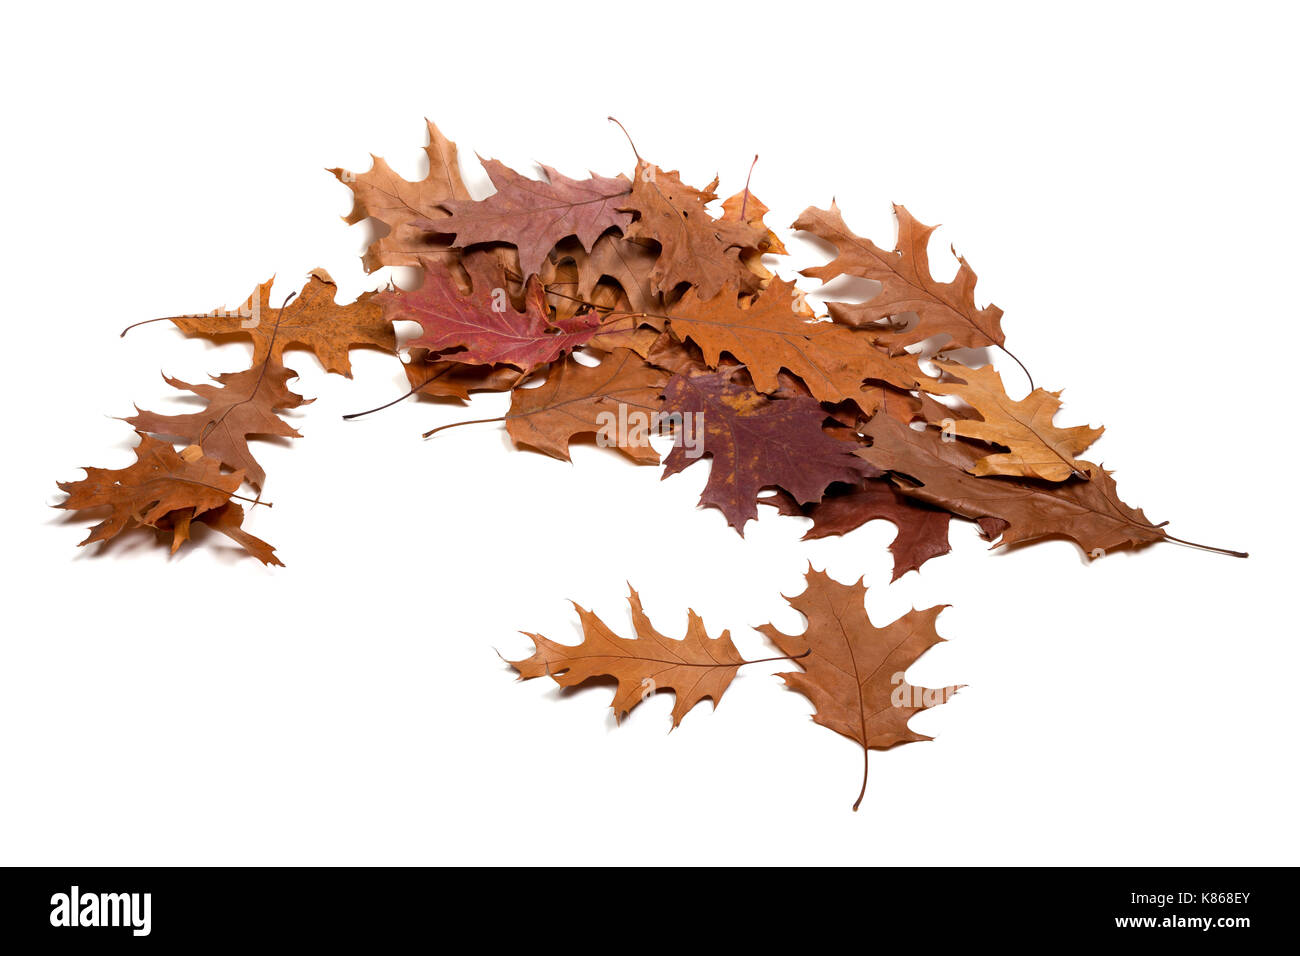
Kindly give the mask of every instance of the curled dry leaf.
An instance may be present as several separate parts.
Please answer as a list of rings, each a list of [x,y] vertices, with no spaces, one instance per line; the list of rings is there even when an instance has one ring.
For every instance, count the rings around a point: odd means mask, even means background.
[[[578,645],[561,645],[538,634],[526,633],[537,649],[530,658],[507,662],[519,672],[521,680],[547,675],[563,687],[575,686],[595,677],[614,677],[618,684],[612,706],[618,721],[639,703],[660,690],[672,690],[675,695],[671,726],[677,727],[687,712],[706,697],[716,705],[744,662],[726,630],[716,638],[709,637],[699,616],[689,610],[686,636],[681,640],[667,638],[655,629],[643,611],[637,591],[628,588],[635,638],[621,638],[593,613],[575,604],[582,625],[583,641]]]
[[[231,500],[244,478],[240,472],[223,473],[217,460],[198,453],[178,454],[172,445],[140,432],[135,462],[123,469],[85,467],[86,479],[58,484],[69,497],[56,507],[73,511],[106,512],[106,517],[94,527],[80,545],[109,540],[128,530],[147,526],[172,535],[171,551],[176,551],[189,536],[192,521],[202,521],[238,542],[245,550],[266,564],[281,564],[274,556],[272,547],[242,530],[243,509]]]
[[[873,625],[864,608],[866,589],[861,580],[847,586],[809,568],[805,592],[787,601],[807,619],[807,629],[800,635],[786,635],[770,624],[758,628],[786,654],[799,659],[800,671],[779,674],[789,687],[805,695],[815,705],[814,721],[858,743],[863,749],[862,787],[852,809],[858,810],[866,790],[869,750],[933,739],[909,729],[908,720],[917,712],[947,701],[962,685],[933,689],[908,685],[904,673],[925,651],[944,640],[935,629],[935,622],[943,606],[913,611],[881,629]]]

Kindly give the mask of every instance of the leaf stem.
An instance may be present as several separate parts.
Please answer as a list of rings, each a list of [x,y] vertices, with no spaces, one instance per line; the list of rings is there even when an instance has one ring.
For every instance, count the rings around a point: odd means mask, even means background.
[[[171,321],[170,317],[159,317],[154,319],[143,320],[132,324],[123,329],[119,337],[122,338],[133,328],[146,324],[163,321]]]
[[[853,812],[858,811],[861,803],[864,798],[868,775],[868,769],[869,749],[863,744],[864,760],[862,785],[858,796],[852,807]]]
[[[505,415],[500,417],[456,422],[437,427],[423,433],[422,437],[427,439],[436,433],[444,430],[460,426],[484,423],[501,422],[506,420]]]
[[[612,116],[608,116],[607,119],[617,125],[624,133],[639,164],[643,164],[644,162],[637,149],[630,135],[627,130],[619,120]]]
[[[1003,345],[997,346],[1020,367],[1028,379],[1031,393],[1035,388],[1034,381],[1032,375],[1020,359]]]
[[[1239,558],[1249,558],[1248,552],[1237,551],[1213,546],[1206,545],[1182,539],[1166,533],[1163,539],[1194,548]]]

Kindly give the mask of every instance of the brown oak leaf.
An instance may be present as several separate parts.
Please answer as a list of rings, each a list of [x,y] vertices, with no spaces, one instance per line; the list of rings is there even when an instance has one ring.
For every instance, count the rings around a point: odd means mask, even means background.
[[[833,201],[829,210],[807,207],[793,225],[794,229],[806,231],[835,246],[839,255],[827,265],[802,270],[800,274],[820,279],[824,283],[842,274],[881,282],[881,291],[863,304],[828,303],[828,311],[836,321],[850,325],[870,327],[881,320],[912,311],[919,318],[915,325],[899,332],[884,327],[876,340],[895,352],[935,335],[946,334],[954,345],[965,347],[1003,346],[1006,338],[999,325],[1003,310],[991,304],[983,309],[976,307],[973,295],[977,277],[964,258],[958,257],[959,269],[953,281],[937,282],[930,272],[927,243],[935,228],[918,222],[902,205],[893,205],[898,222],[898,240],[895,250],[887,251],[850,231],[837,207]]]
[[[710,474],[699,503],[722,510],[729,524],[741,534],[747,521],[757,516],[757,496],[763,488],[777,485],[800,502],[817,501],[831,482],[856,482],[865,473],[855,453],[856,446],[831,438],[822,427],[828,415],[817,401],[803,396],[773,400],[752,389],[732,382],[730,371],[698,375],[675,375],[664,391],[664,410],[682,419],[675,422],[689,440],[676,441],[665,460],[664,478],[675,474],[706,455],[712,459]]]
[[[384,315],[376,292],[365,292],[352,303],[340,305],[335,300],[337,286],[326,271],[318,269],[312,272],[300,293],[284,308],[272,307],[272,280],[259,284],[238,311],[216,310],[206,314],[169,317],[186,334],[215,338],[228,335],[247,335],[254,344],[253,364],[258,365],[269,356],[279,360],[288,346],[302,346],[314,353],[327,371],[351,376],[349,349],[368,345],[393,353],[397,348],[392,324]]]
[[[804,634],[788,636],[770,624],[757,628],[789,656],[799,657],[800,672],[778,674],[788,686],[810,698],[816,709],[813,720],[863,746],[863,785],[852,808],[857,811],[865,793],[869,750],[934,739],[911,730],[907,723],[914,713],[946,702],[962,685],[933,689],[909,685],[903,674],[929,648],[945,640],[935,631],[935,622],[944,605],[913,611],[880,629],[871,623],[864,606],[866,589],[861,580],[847,586],[810,567],[802,594],[786,600],[808,620]]]
[[[669,378],[664,371],[652,367],[632,351],[618,348],[596,366],[586,366],[569,357],[552,366],[545,382],[538,387],[513,390],[510,408],[505,418],[507,430],[516,445],[527,446],[561,460],[570,461],[569,444],[578,435],[604,435],[603,440],[640,464],[657,464],[660,456],[650,444],[648,430],[640,427],[660,409],[662,388]],[[620,408],[637,416],[623,415],[630,427],[619,428]]]
[[[289,389],[286,384],[298,374],[271,358],[263,363],[240,372],[226,373],[215,376],[216,385],[194,385],[164,375],[165,381],[174,388],[191,391],[208,402],[204,411],[169,416],[137,409],[137,415],[124,419],[138,430],[181,438],[226,466],[243,472],[252,486],[261,488],[266,474],[247,446],[250,436],[301,437],[300,433],[281,418],[277,412],[296,408],[311,402]]]
[[[659,243],[661,251],[651,275],[652,288],[657,292],[667,294],[683,283],[691,285],[705,299],[713,298],[729,284],[745,293],[758,289],[760,279],[742,262],[741,255],[748,241],[757,241],[762,234],[747,224],[714,220],[706,205],[716,199],[716,179],[702,191],[682,183],[678,171],[668,171],[638,160],[630,194],[621,208],[638,213],[638,218],[625,230],[628,237],[650,239]]]
[[[1056,535],[1070,537],[1092,556],[1125,547],[1147,544],[1167,537],[1163,529],[1149,521],[1140,509],[1131,508],[1119,499],[1114,481],[1105,469],[1087,462],[1077,462],[1088,480],[1071,479],[1061,484],[996,476],[976,477],[969,470],[984,452],[959,439],[945,441],[937,429],[915,430],[881,414],[868,422],[863,431],[873,444],[859,453],[878,468],[889,470],[904,493],[978,522],[991,540],[1001,534],[996,546],[1010,545]]]
[[[368,273],[384,266],[417,266],[427,259],[445,264],[456,261],[459,254],[452,249],[449,238],[417,224],[422,221],[447,218],[442,203],[448,200],[471,198],[459,172],[457,149],[454,143],[444,137],[433,123],[426,121],[430,139],[425,149],[430,167],[424,179],[411,183],[395,173],[382,158],[372,155],[372,169],[362,174],[338,168],[327,170],[352,190],[354,198],[353,208],[343,221],[354,224],[371,217],[387,228],[371,243],[363,257],[363,266]]]
[[[80,544],[106,541],[134,528],[149,527],[172,535],[171,549],[174,553],[189,536],[191,523],[198,519],[238,542],[245,550],[267,564],[281,564],[268,544],[242,530],[243,508],[230,500],[243,481],[242,473],[223,473],[219,461],[198,453],[179,455],[171,445],[139,431],[140,442],[134,450],[137,461],[122,469],[85,467],[86,479],[57,484],[69,497],[55,507],[75,511],[108,512]]]
[[[693,610],[688,611],[688,630],[683,640],[669,639],[655,629],[644,612],[637,592],[630,588],[629,600],[636,638],[621,638],[592,612],[574,604],[582,623],[583,641],[578,645],[562,645],[537,634],[524,632],[534,643],[537,651],[527,659],[507,662],[525,679],[547,676],[566,688],[597,677],[614,677],[618,684],[612,706],[618,721],[639,703],[662,689],[675,692],[671,726],[677,727],[686,713],[706,697],[716,705],[744,662],[726,630],[716,638],[708,637],[703,622]]]

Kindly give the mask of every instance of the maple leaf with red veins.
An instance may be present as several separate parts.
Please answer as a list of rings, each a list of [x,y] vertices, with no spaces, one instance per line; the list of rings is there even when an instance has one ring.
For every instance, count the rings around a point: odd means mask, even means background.
[[[712,458],[710,476],[700,501],[723,512],[731,526],[741,533],[747,520],[757,517],[758,491],[776,485],[801,502],[817,501],[832,482],[856,483],[865,474],[878,474],[873,467],[862,468],[853,444],[833,438],[822,429],[828,414],[816,400],[804,396],[773,400],[748,387],[731,382],[732,371],[691,376],[676,374],[664,390],[664,411],[683,415],[675,425],[686,432],[666,458],[664,477],[680,472],[704,454]],[[688,448],[698,454],[691,458]]]
[[[575,236],[589,253],[600,235],[613,226],[625,230],[633,215],[617,208],[631,193],[631,183],[624,177],[610,178],[592,174],[587,180],[574,180],[541,163],[548,180],[541,181],[527,178],[496,160],[479,159],[497,191],[482,201],[447,199],[439,204],[451,214],[448,218],[415,223],[434,232],[454,235],[456,245],[462,248],[479,243],[505,242],[516,246],[525,276],[537,274],[551,249],[568,236]]]
[[[541,284],[530,278],[524,289],[525,311],[519,312],[511,305],[507,289],[474,259],[464,262],[472,280],[472,291],[463,294],[451,272],[437,267],[425,270],[424,284],[417,290],[380,293],[386,317],[391,321],[406,320],[419,323],[424,334],[408,343],[408,347],[440,352],[462,348],[449,357],[460,363],[478,365],[509,364],[526,371],[555,361],[561,354],[589,341],[599,328],[599,316],[592,314],[581,315],[557,324],[551,322]]]

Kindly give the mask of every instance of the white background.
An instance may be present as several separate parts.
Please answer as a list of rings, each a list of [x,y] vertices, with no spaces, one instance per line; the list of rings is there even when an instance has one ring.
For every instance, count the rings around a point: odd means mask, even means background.
[[[1026,6],[794,4],[223,4],[218,8],[24,4],[6,13],[4,184],[5,623],[0,665],[0,862],[48,864],[366,863],[1297,863],[1293,361],[1297,214],[1293,16],[1283,4]],[[324,375],[310,355],[290,354],[312,404],[293,417],[305,438],[258,448],[274,510],[259,509],[247,526],[279,547],[286,569],[266,569],[217,542],[170,557],[145,535],[98,554],[76,549],[87,525],[48,508],[81,466],[129,464],[131,406],[173,409],[159,370],[190,380],[246,364],[245,346],[214,347],[160,324],[117,335],[140,318],[238,305],[256,282],[277,273],[287,294],[313,266],[331,270],[346,300],[388,278],[360,271],[366,229],[342,224],[351,196],[323,167],[367,168],[372,151],[412,179],[422,174],[425,115],[459,143],[470,188],[487,194],[474,152],[527,169],[538,159],[571,174],[631,170],[632,156],[610,113],[631,129],[642,154],[701,185],[719,172],[724,196],[740,189],[755,152],[754,189],[782,234],[804,206],[838,200],[852,226],[883,244],[893,240],[891,200],[942,226],[931,252],[946,278],[952,242],[980,273],[978,300],[1003,306],[1008,343],[1047,388],[1067,387],[1061,421],[1109,427],[1089,456],[1116,470],[1122,496],[1179,536],[1253,552],[1246,562],[1166,544],[1088,564],[1068,541],[991,554],[970,524],[953,522],[953,552],[889,586],[891,525],[877,521],[841,539],[800,542],[805,523],[768,513],[740,539],[717,512],[695,508],[707,467],[666,480],[603,449],[578,447],[572,465],[512,449],[495,424],[419,439],[434,424],[501,413],[504,397],[477,397],[471,408],[410,402],[358,423],[339,420],[406,388],[391,356],[354,352],[355,380]],[[772,653],[753,625],[802,626],[779,594],[799,592],[808,561],[846,582],[865,573],[875,621],[941,602],[943,643],[908,672],[913,682],[969,684],[952,702],[913,720],[938,740],[876,753],[862,812],[849,812],[861,774],[858,746],[810,722],[811,705],[757,665],[742,672],[715,713],[704,703],[669,735],[669,697],[654,698],[615,728],[604,688],[562,695],[544,679],[518,684],[497,655],[528,652],[521,628],[576,642],[572,597],[626,632],[625,581],[633,582],[660,628],[679,636],[689,605],[752,657]],[[824,259],[811,244],[792,241],[784,275]],[[1001,355],[1009,388],[1025,387]]]

